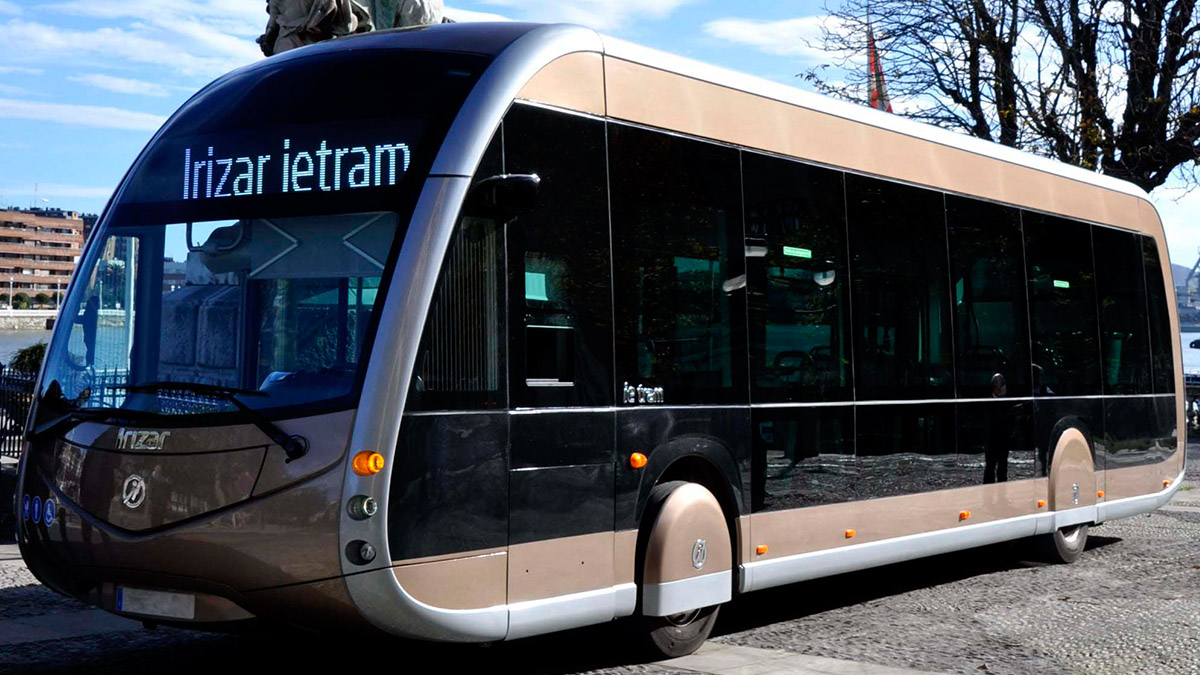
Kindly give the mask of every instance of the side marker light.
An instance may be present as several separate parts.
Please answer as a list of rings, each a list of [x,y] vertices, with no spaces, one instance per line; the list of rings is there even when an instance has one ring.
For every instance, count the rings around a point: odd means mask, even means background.
[[[645,467],[648,462],[647,456],[639,452],[635,452],[630,455],[629,464],[634,469],[640,469]]]
[[[352,465],[355,473],[361,476],[369,476],[377,474],[383,470],[385,463],[385,459],[380,453],[371,451],[361,451],[354,456]]]
[[[1037,504],[1038,508],[1042,508],[1046,506],[1046,500],[1038,499]]]
[[[769,549],[768,545],[757,545],[756,550],[757,555],[763,555],[767,553]]]
[[[1105,493],[1101,490],[1102,491],[1098,491],[1097,494],[1098,498],[1103,498]]]
[[[1164,478],[1163,483],[1164,488],[1170,486],[1171,482],[1169,479],[1165,479]]]
[[[853,538],[856,534],[856,530],[854,529],[846,529],[845,532],[845,538],[850,539],[848,538]]]
[[[960,521],[962,521],[971,518],[971,512],[968,510],[960,511],[959,516]]]

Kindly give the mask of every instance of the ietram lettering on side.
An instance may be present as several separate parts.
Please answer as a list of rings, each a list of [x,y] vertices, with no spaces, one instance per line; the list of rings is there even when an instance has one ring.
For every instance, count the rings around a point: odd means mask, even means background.
[[[1048,560],[1074,562],[1095,525],[1152,510],[1168,501],[1182,480],[1185,441],[1178,327],[1162,226],[1145,193],[1130,184],[891,116],[680,59],[569,26],[459,24],[342,38],[230,72],[194,96],[167,122],[133,165],[91,236],[71,286],[40,377],[20,474],[20,551],[46,586],[112,612],[155,623],[227,630],[269,621],[317,629],[373,626],[396,636],[487,643],[630,617],[660,654],[686,655],[706,640],[720,605],[748,591],[1007,540],[1036,539]],[[380,83],[377,73],[405,73],[404,82]]]

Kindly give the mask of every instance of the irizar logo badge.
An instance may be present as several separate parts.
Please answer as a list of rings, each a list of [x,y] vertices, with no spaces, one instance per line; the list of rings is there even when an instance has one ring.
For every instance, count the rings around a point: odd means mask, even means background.
[[[124,482],[122,490],[122,503],[127,507],[131,509],[136,509],[144,502],[146,494],[146,486],[143,478],[136,474],[131,474]]]
[[[118,430],[117,449],[122,450],[164,450],[166,440],[172,433],[168,431],[142,430],[128,430],[122,427]]]
[[[692,554],[692,563],[694,568],[698,570],[704,566],[707,557],[706,542],[704,539],[697,539],[693,547]]]

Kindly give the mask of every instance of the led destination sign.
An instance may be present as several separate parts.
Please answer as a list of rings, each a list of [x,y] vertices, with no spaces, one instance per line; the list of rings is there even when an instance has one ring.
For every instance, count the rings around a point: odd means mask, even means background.
[[[277,153],[236,156],[241,153],[218,152],[215,145],[203,146],[195,151],[190,146],[183,149],[182,199],[197,200],[290,193],[318,192],[336,192],[350,189],[388,187],[394,186],[412,164],[410,147],[404,143],[331,147],[327,140],[305,147],[298,143],[294,147],[291,138],[284,138]]]

